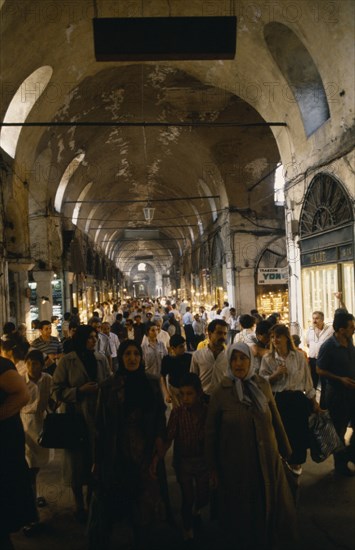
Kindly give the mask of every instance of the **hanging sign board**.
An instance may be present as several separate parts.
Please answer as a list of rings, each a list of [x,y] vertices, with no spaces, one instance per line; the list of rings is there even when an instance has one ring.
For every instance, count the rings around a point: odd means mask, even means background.
[[[258,279],[257,284],[262,285],[283,284],[288,285],[288,267],[283,268],[258,268]]]

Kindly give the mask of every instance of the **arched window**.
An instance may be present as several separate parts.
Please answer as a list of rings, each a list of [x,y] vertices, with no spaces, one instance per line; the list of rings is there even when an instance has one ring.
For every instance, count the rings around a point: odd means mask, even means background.
[[[317,68],[309,52],[299,39],[294,32],[285,25],[277,22],[270,22],[265,26],[264,31],[265,39],[271,54],[288,83],[297,102],[301,113],[307,138],[318,129],[330,116],[329,108],[322,80]]]
[[[52,76],[53,70],[50,66],[42,66],[35,71],[22,82],[11,101],[4,118],[4,122],[24,123],[34,105],[41,95],[47,86]],[[13,158],[15,157],[18,140],[22,129],[22,126],[10,127],[2,127],[0,134],[0,147]]]
[[[331,175],[324,173],[319,173],[313,179],[306,194],[300,218],[300,234],[301,238],[326,231],[347,224],[353,220],[352,207],[348,196],[338,181]]]

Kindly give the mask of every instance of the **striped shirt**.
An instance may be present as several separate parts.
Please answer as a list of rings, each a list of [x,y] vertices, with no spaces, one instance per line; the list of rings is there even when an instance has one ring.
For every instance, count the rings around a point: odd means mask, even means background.
[[[282,375],[280,378],[271,383],[271,388],[274,393],[285,391],[303,391],[309,399],[313,398],[316,393],[313,386],[310,370],[305,357],[301,351],[290,350],[285,360],[275,352],[275,356],[270,353],[263,357],[259,373],[265,379],[269,380],[270,376],[275,372],[280,365],[285,365],[287,369],[287,373]]]
[[[174,441],[174,458],[196,458],[204,456],[204,445],[205,425],[207,413],[207,404],[201,403],[198,414],[190,409],[182,406],[172,409],[167,426],[168,441]]]
[[[44,354],[48,356],[52,354],[55,355],[59,355],[63,353],[63,347],[61,343],[56,337],[50,336],[49,341],[45,340],[41,337],[37,338],[31,343],[31,347],[35,348],[39,350]]]

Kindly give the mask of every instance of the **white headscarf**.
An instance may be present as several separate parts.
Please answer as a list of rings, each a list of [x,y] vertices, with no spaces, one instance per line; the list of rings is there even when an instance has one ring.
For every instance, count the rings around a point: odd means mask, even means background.
[[[227,352],[228,363],[227,372],[227,377],[234,381],[238,398],[241,402],[249,406],[253,404],[262,412],[267,411],[268,403],[265,395],[258,386],[252,379],[255,373],[255,363],[253,355],[250,350],[249,346],[246,344],[241,342],[229,346]],[[249,371],[243,380],[233,375],[230,365],[232,357],[233,351],[239,351],[245,355],[250,359]],[[248,392],[244,391],[248,388]]]

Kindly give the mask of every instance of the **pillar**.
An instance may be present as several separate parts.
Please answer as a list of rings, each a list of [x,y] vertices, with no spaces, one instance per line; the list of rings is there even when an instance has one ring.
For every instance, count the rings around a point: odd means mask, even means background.
[[[302,295],[301,273],[300,250],[298,244],[298,237],[293,238],[289,235],[287,238],[287,252],[289,267],[289,316],[291,333],[301,334],[303,324]]]
[[[34,279],[37,284],[37,296],[39,312],[39,320],[50,320],[52,315],[53,302],[52,297],[52,287],[53,271],[33,271],[33,275]],[[44,301],[43,297],[48,298],[48,301]]]
[[[0,258],[0,326],[2,327],[9,319],[9,306],[8,285],[8,266],[6,261],[4,258]]]

